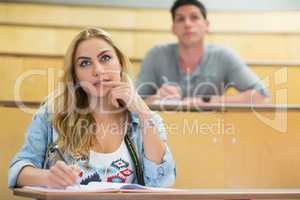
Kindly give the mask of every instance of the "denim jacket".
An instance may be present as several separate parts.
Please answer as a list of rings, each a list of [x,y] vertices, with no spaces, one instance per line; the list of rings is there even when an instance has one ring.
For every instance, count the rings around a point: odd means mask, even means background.
[[[8,182],[9,189],[15,187],[16,185],[17,178],[22,168],[29,165],[38,168],[49,168],[49,165],[45,159],[47,148],[47,146],[56,140],[57,134],[51,123],[52,114],[48,110],[46,105],[43,105],[33,117],[32,121],[26,132],[25,142],[20,150],[15,156],[11,162],[9,167]],[[142,137],[139,126],[139,119],[135,113],[130,113],[132,130],[131,134],[129,135],[135,147],[142,166],[145,184],[146,186],[163,187],[168,187],[174,185],[176,173],[175,168],[175,163],[169,148],[166,145],[166,150],[161,164],[157,164],[147,159],[144,153]],[[153,118],[161,139],[166,142],[167,138],[165,129],[161,118],[158,114],[153,112]]]

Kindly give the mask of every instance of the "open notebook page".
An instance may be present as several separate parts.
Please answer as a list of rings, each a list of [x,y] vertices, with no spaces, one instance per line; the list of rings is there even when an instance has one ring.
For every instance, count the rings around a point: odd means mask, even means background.
[[[91,182],[87,185],[78,185],[70,186],[65,189],[55,189],[43,187],[24,186],[26,187],[23,188],[36,191],[51,192],[102,192],[100,191],[107,192],[105,191],[110,192],[124,190],[140,190],[158,192],[168,192],[177,191],[177,189],[167,188],[150,187],[144,186],[137,184],[120,183],[100,182]]]

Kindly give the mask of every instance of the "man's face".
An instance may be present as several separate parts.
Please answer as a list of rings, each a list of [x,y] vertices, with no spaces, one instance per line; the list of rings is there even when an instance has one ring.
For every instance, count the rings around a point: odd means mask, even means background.
[[[199,45],[199,41],[200,43],[208,32],[209,22],[205,20],[200,11],[199,8],[193,5],[186,5],[178,8],[175,13],[175,16],[172,28],[173,32],[178,38],[180,44],[186,46]]]

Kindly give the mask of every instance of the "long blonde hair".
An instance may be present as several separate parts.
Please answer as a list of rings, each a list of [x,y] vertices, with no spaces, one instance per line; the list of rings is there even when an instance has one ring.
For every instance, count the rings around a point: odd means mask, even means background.
[[[108,33],[98,28],[87,28],[80,32],[72,41],[66,53],[64,63],[64,76],[62,77],[63,87],[62,93],[54,99],[54,112],[52,122],[54,127],[58,133],[58,138],[57,143],[63,151],[67,153],[76,159],[87,157],[89,152],[95,141],[95,134],[91,134],[90,130],[86,131],[88,126],[89,127],[95,123],[95,121],[89,109],[89,105],[88,96],[84,90],[79,85],[76,81],[76,78],[74,66],[74,57],[79,44],[84,41],[93,38],[97,38],[102,39],[112,46],[116,53],[121,66],[121,81],[126,82],[128,81],[127,76],[127,69],[130,63],[128,59],[114,42]],[[80,110],[84,110],[87,112],[78,112],[78,107]],[[82,127],[84,121],[85,127]]]

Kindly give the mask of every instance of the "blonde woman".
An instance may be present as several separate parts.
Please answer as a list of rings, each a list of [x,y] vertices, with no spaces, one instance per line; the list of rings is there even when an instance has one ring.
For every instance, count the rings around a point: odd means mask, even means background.
[[[128,60],[122,52],[115,44],[108,33],[96,28],[88,28],[79,33],[74,39],[69,48],[65,57],[65,73],[63,79],[64,87],[62,93],[54,98],[54,103],[47,101],[35,115],[26,133],[26,139],[24,145],[11,162],[9,173],[9,187],[30,186],[44,186],[52,188],[64,188],[78,183],[87,184],[92,181],[127,183],[138,183],[143,185],[161,187],[171,186],[175,180],[175,165],[166,142],[166,133],[160,117],[151,111],[136,92],[127,79],[127,70]],[[53,109],[49,109],[53,105]]]

